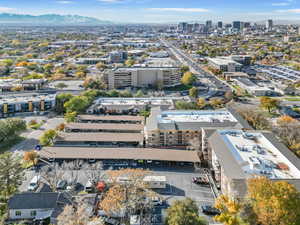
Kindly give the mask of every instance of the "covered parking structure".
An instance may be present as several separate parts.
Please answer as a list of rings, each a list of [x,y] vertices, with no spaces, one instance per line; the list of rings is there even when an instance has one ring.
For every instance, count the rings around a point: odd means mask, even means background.
[[[55,146],[71,146],[94,147],[136,147],[143,146],[144,137],[142,133],[108,133],[110,132],[104,133],[105,132],[99,133],[93,133],[75,132],[73,133],[62,133],[56,138],[55,142]]]
[[[115,163],[122,163],[125,165],[145,164],[154,165],[193,165],[200,163],[198,155],[196,151],[175,150],[171,149],[138,148],[93,148],[71,147],[45,147],[40,152],[40,157],[44,159],[65,160],[86,160],[90,159],[102,161],[107,164],[117,165]]]

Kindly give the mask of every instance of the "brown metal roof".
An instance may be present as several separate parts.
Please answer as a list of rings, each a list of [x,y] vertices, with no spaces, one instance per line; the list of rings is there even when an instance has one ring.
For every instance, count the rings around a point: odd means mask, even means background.
[[[141,124],[125,124],[107,123],[70,123],[66,125],[67,130],[68,129],[79,129],[100,130],[143,130],[144,126]]]
[[[183,162],[200,162],[196,151],[177,150],[165,149],[141,148],[93,148],[71,147],[44,147],[40,152],[40,156],[43,158],[71,159],[116,159],[149,160],[172,161]]]
[[[80,132],[76,133],[62,133],[58,136],[56,140],[59,141],[83,142],[86,141],[93,141],[98,142],[96,141],[102,142],[100,141],[121,142],[141,142],[143,139],[143,134],[139,133],[87,133]]]
[[[81,120],[114,120],[119,121],[117,120],[130,121],[144,121],[144,117],[140,116],[136,116],[118,115],[114,116],[108,115],[108,116],[90,115],[78,115],[78,119]]]

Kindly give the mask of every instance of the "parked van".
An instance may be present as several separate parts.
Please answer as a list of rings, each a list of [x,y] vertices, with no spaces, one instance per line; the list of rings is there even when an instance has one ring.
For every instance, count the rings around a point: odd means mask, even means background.
[[[30,182],[27,189],[29,191],[34,191],[38,188],[40,180],[40,176],[34,176]]]
[[[93,191],[93,186],[94,186],[92,182],[89,180],[88,181],[85,186],[85,192],[88,192],[89,193]]]

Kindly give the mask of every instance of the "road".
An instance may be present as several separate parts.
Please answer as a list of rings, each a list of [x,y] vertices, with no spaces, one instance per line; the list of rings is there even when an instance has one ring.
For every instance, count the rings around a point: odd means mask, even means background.
[[[33,150],[35,146],[39,143],[39,139],[45,130],[52,129],[54,129],[65,120],[63,118],[49,118],[45,116],[32,116],[23,118],[27,123],[31,120],[35,120],[39,123],[43,121],[45,121],[45,123],[37,130],[28,130],[20,135],[25,138],[25,140],[18,144],[12,147],[13,148],[9,151],[16,153],[17,154],[22,154],[26,151],[28,151]]]
[[[231,88],[227,83],[226,85],[226,83],[207,72],[202,69],[198,64],[198,63],[193,60],[190,56],[186,54],[169,42],[165,41],[167,40],[160,39],[161,43],[166,46],[173,55],[182,63],[190,67],[191,72],[193,72],[197,76],[199,80],[204,81],[204,83],[208,84],[209,88],[209,91],[203,96],[201,97],[211,97],[215,95],[220,91],[225,92],[232,89]]]

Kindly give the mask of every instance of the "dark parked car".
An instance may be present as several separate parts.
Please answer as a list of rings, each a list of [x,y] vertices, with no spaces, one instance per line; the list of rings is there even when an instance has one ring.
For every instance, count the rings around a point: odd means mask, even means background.
[[[206,176],[203,176],[199,177],[193,177],[192,179],[193,183],[198,184],[208,185],[209,183],[209,181],[207,177]]]
[[[216,208],[212,206],[208,205],[203,205],[205,206],[201,206],[202,212],[207,215],[219,215],[220,213],[220,211]]]
[[[61,181],[58,181],[56,188],[58,190],[64,190],[65,189],[67,185],[67,181],[63,180],[59,180]]]

